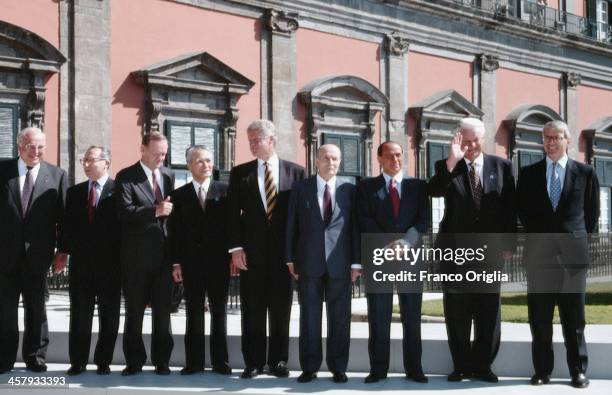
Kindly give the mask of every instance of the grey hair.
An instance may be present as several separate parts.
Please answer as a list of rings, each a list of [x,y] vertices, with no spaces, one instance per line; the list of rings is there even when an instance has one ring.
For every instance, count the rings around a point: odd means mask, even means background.
[[[337,150],[337,151],[340,155],[341,158],[342,154],[342,153],[340,149],[337,145],[329,143],[328,144],[324,144],[318,147],[317,151],[316,152],[316,157],[318,158],[321,152],[322,152],[331,148]]]
[[[481,137],[485,137],[486,131],[484,124],[480,119],[469,117],[460,120],[457,128],[455,132],[460,132],[463,130],[472,130]]]
[[[87,152],[93,149],[99,149],[100,151],[100,159],[106,160],[110,165],[111,159],[111,154],[110,150],[106,148],[101,146],[92,145],[87,148],[85,152]]]
[[[272,121],[262,119],[251,122],[247,128],[247,132],[250,131],[256,131],[260,134],[266,137],[271,137],[276,142],[275,126]]]
[[[548,122],[543,126],[542,133],[543,134],[545,130],[553,130],[559,132],[563,132],[565,138],[569,140],[571,138],[571,134],[568,126],[565,122],[558,120],[554,120]]]
[[[40,128],[36,127],[27,127],[18,132],[18,133],[16,137],[17,145],[21,146],[22,143],[27,133],[32,131],[36,133],[37,134],[44,134]]]
[[[191,162],[193,157],[196,152],[203,151],[209,154],[212,159],[214,160],[212,152],[205,146],[203,145],[196,145],[189,147],[185,152],[186,163],[190,163]]]

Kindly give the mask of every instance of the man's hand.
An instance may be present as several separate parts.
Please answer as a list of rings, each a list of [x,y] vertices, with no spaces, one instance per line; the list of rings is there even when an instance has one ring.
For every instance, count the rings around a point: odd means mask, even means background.
[[[173,265],[172,276],[175,283],[179,283],[183,281],[182,274],[182,270],[181,265],[177,263]]]
[[[362,269],[351,269],[351,282],[354,283],[355,283],[357,279],[361,276],[362,272]]]
[[[231,258],[231,263],[235,270],[248,270],[247,265],[246,254],[245,256],[244,250],[236,250],[231,253],[232,257]]]
[[[228,263],[229,265],[229,272],[230,278],[239,276],[239,269],[238,269],[232,264],[232,260],[231,257]]]
[[[298,282],[299,276],[295,271],[294,264],[290,262],[291,263],[287,263],[287,267],[289,272],[293,278]]]
[[[156,207],[155,216],[158,217],[162,217],[167,216],[171,213],[173,208],[173,204],[170,201],[170,196],[168,196],[165,200],[157,204]]]
[[[448,157],[446,163],[448,171],[452,172],[458,162],[463,159],[464,155],[467,150],[467,147],[462,147],[462,136],[461,132],[457,132],[451,142]]]
[[[54,274],[56,274],[60,272],[66,267],[68,259],[68,255],[69,254],[57,252],[55,256],[53,262],[53,270]]]

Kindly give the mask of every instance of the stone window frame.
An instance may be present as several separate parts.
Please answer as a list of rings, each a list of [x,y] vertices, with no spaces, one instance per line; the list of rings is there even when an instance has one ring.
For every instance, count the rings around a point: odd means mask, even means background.
[[[377,113],[383,113],[388,107],[389,103],[388,99],[381,90],[367,81],[359,77],[348,75],[333,75],[311,81],[298,92],[298,98],[306,107],[306,133],[307,169],[311,175],[316,173],[315,162],[316,152],[321,143],[323,130],[328,128],[340,130],[360,136],[361,147],[360,158],[361,176],[372,176],[372,159],[373,137],[375,130],[375,118]],[[348,123],[333,121],[333,113],[351,113],[357,115],[361,114],[361,122]],[[342,92],[346,93],[348,97],[342,97]]]
[[[608,213],[606,225],[608,231],[612,229],[612,204],[609,197],[612,196],[612,185],[600,176],[600,172],[603,172],[603,169],[598,169],[597,165],[599,161],[612,161],[612,116],[607,116],[599,119],[581,131],[586,143],[586,161],[594,166],[599,177],[599,181],[601,188],[608,188],[608,207],[604,210],[602,206],[602,211]],[[600,225],[604,225],[600,217]]]
[[[17,122],[13,127],[14,134],[20,129],[26,127],[37,127],[44,131],[45,105],[46,92],[45,83],[49,76],[60,72],[61,67],[66,61],[66,57],[53,45],[35,33],[19,26],[0,20],[0,73],[13,74],[20,80],[16,86],[8,86],[0,84],[0,103],[15,108],[17,112]],[[13,148],[14,154],[16,154],[16,147]]]
[[[416,147],[416,166],[415,173],[417,178],[427,179],[429,158],[428,153],[428,147],[429,143],[440,144],[449,144],[453,137],[456,126],[461,119],[468,117],[483,119],[485,113],[470,101],[457,92],[451,89],[437,92],[416,103],[408,109],[408,115],[415,120],[415,132],[414,139]],[[444,126],[438,129],[434,126]],[[447,111],[452,109],[453,112]]]
[[[519,159],[521,151],[537,153],[543,153],[542,131],[544,124],[550,121],[558,120],[563,121],[562,117],[554,110],[544,105],[536,104],[523,104],[513,109],[501,123],[508,132],[508,157],[513,163],[514,174],[519,174]]]
[[[144,133],[159,132],[166,134],[166,121],[177,123],[202,123],[215,122],[219,127],[216,146],[218,160],[215,167],[224,175],[230,171],[234,164],[235,154],[236,125],[239,115],[237,100],[248,93],[256,83],[205,51],[181,55],[132,72],[136,82],[144,86],[145,91],[144,106]],[[210,108],[201,103],[187,102],[173,102],[170,98],[172,94],[198,94],[216,100],[224,105],[216,108]],[[216,80],[203,80],[176,77],[177,74],[200,67],[204,68],[207,74]]]

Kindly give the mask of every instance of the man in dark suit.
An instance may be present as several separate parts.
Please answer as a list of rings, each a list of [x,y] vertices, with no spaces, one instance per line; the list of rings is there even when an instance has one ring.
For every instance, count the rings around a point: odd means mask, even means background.
[[[521,169],[518,186],[519,216],[527,234],[524,256],[528,279],[528,304],[530,325],[533,338],[532,353],[535,374],[530,381],[534,385],[548,384],[553,369],[552,324],[554,308],[558,305],[567,353],[567,358],[572,387],[583,388],[589,384],[586,374],[588,357],[584,334],[585,322],[585,296],[586,270],[589,262],[588,245],[588,234],[597,232],[600,200],[597,176],[592,166],[569,159],[567,153],[570,137],[569,127],[561,121],[553,121],[544,125],[543,136],[546,159]]]
[[[358,217],[361,233],[402,233],[405,237],[395,242],[409,246],[420,246],[420,235],[427,231],[429,224],[430,211],[425,181],[404,177],[402,171],[403,151],[400,145],[390,140],[379,145],[377,152],[378,161],[383,171],[380,176],[360,181],[357,192],[357,201]],[[390,328],[393,305],[393,294],[367,292],[369,330],[370,334],[368,348],[370,360],[370,374],[365,378],[365,383],[373,383],[387,377],[389,364]],[[421,312],[422,292],[398,292],[404,337],[403,342],[403,356],[406,378],[425,384],[428,380],[422,371],[421,358],[422,351],[421,338]]]
[[[133,165],[122,170],[118,173],[116,181],[118,214],[121,225],[121,256],[122,282],[126,311],[123,347],[127,366],[123,369],[122,375],[132,375],[141,371],[147,357],[142,337],[142,323],[146,305],[150,301],[152,309],[152,323],[151,358],[156,374],[163,375],[171,374],[168,365],[173,345],[170,324],[172,283],[171,267],[167,239],[166,221],[172,210],[170,199],[174,184],[174,175],[172,171],[162,166],[168,149],[168,143],[165,136],[159,133],[151,133],[143,135],[141,147],[141,160]]]
[[[331,143],[319,147],[316,157],[317,175],[294,184],[290,198],[287,222],[286,245],[286,260],[289,271],[298,283],[300,307],[300,364],[303,372],[297,382],[308,382],[315,378],[322,361],[322,303],[326,300],[328,329],[326,348],[326,361],[335,383],[347,382],[346,371],[349,356],[351,311],[351,284],[360,275],[359,252],[359,232],[355,217],[355,185],[336,178],[341,159],[340,149]]]
[[[81,161],[88,180],[73,186],[67,191],[65,217],[59,233],[58,250],[70,255],[70,314],[69,353],[71,366],[67,373],[72,376],[85,371],[89,356],[94,308],[97,301],[99,322],[98,340],[95,351],[94,358],[98,374],[109,374],[119,325],[120,305],[120,276],[119,253],[120,234],[114,195],[114,180],[109,177],[110,153],[105,147],[90,146]]]
[[[469,270],[492,272],[503,268],[503,256],[510,257],[514,248],[512,236],[516,231],[515,184],[510,161],[491,155],[485,155],[482,151],[485,134],[484,124],[479,119],[466,118],[460,121],[455,135],[451,142],[448,158],[435,163],[435,174],[428,183],[428,191],[431,196],[444,197],[445,211],[436,242],[438,248],[482,248],[487,245],[486,262],[457,265],[453,262],[442,261],[442,273],[464,273]],[[446,283],[444,287],[444,307],[449,343],[454,369],[448,377],[448,381],[459,381],[471,376],[490,382],[498,382],[497,376],[490,369],[500,345],[500,303],[499,284],[483,290],[482,284],[458,284]],[[472,319],[474,323],[475,340],[470,342]],[[478,234],[464,239],[461,234]],[[508,237],[500,236],[501,233],[509,233]]]
[[[57,225],[61,222],[64,210],[64,202],[67,185],[67,176],[64,171],[43,161],[46,144],[45,134],[39,128],[29,127],[20,131],[17,137],[18,158],[0,163],[0,262],[0,373],[8,372],[14,367],[19,341],[18,318],[18,307],[21,294],[25,312],[22,356],[28,370],[36,372],[44,372],[47,368],[45,363],[48,335],[44,293],[47,273],[53,261],[56,242]],[[67,258],[65,254],[57,253],[56,262],[65,264]]]
[[[226,315],[229,279],[229,255],[227,249],[227,184],[212,180],[214,159],[212,153],[203,146],[193,146],[186,151],[186,161],[193,178],[191,182],[174,191],[172,196],[173,210],[169,220],[170,226],[170,243],[172,247],[173,276],[175,283],[183,282],[184,286],[187,312],[187,325],[185,337],[186,366],[180,371],[184,376],[205,370],[205,338],[204,307],[206,293],[208,297],[211,320],[210,352],[213,371],[222,374],[232,374],[228,361]]]
[[[289,325],[292,297],[291,279],[285,263],[284,245],[289,195],[293,183],[306,177],[304,168],[294,163],[279,159],[275,152],[276,140],[274,124],[266,119],[252,122],[246,130],[251,152],[257,159],[235,167],[231,171],[228,197],[229,203],[229,251],[232,255],[232,271],[240,273],[240,285],[242,324],[242,352],[246,366],[241,377],[251,378],[262,372],[267,360],[270,373],[278,377],[287,377],[289,373],[286,364],[288,359]],[[266,337],[267,316],[270,334],[268,343]]]

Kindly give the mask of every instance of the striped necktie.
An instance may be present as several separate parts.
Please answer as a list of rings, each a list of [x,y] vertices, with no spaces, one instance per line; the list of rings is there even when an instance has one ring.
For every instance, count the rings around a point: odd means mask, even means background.
[[[556,210],[560,199],[561,193],[561,186],[560,177],[558,171],[558,165],[557,161],[552,163],[552,168],[550,184],[550,199],[553,209]]]
[[[275,207],[276,203],[277,194],[276,187],[270,166],[269,162],[264,162],[265,171],[264,178],[264,187],[266,199],[267,215],[268,221],[271,221],[273,211]]]

